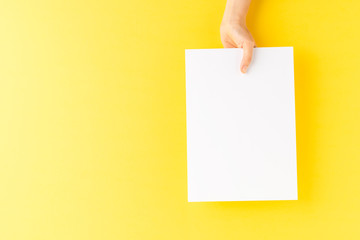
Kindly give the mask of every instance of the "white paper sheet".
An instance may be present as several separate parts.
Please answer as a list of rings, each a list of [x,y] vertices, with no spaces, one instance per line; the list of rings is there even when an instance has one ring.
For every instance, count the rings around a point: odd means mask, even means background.
[[[242,49],[200,49],[186,50],[186,92],[187,126],[188,202],[209,201],[240,201],[263,200],[297,200],[296,134],[295,127],[294,79],[293,66],[293,47],[279,47],[277,48],[254,48],[253,61],[246,74],[240,73],[240,63],[242,56]]]

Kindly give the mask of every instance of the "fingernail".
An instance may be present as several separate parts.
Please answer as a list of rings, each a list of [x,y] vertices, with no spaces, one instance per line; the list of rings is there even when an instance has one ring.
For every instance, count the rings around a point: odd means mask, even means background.
[[[247,69],[247,66],[245,64],[241,69],[242,73],[246,73]]]

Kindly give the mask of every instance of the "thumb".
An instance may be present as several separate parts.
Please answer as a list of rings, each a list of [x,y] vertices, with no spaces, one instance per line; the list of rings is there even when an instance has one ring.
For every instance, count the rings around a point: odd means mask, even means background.
[[[243,45],[243,57],[241,62],[240,67],[242,73],[246,73],[249,65],[250,65],[252,59],[253,51],[253,44],[249,42],[244,42]]]

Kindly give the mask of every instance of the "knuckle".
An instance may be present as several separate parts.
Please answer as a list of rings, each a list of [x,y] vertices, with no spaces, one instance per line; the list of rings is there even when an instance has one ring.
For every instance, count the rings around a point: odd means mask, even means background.
[[[243,42],[240,40],[236,41],[235,40],[235,44],[240,48],[243,48]]]

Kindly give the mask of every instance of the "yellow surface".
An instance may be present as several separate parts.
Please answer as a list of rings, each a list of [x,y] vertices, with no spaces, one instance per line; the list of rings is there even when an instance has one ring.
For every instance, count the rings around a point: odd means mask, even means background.
[[[295,62],[299,201],[203,203],[187,203],[186,179],[185,90],[184,48],[220,48],[219,26],[225,4],[225,0],[170,0],[140,1],[108,0],[0,1],[0,240],[45,240],[192,239],[360,239],[360,66],[359,1],[324,1],[302,0],[254,1],[249,12],[249,26],[259,47],[294,46]]]

